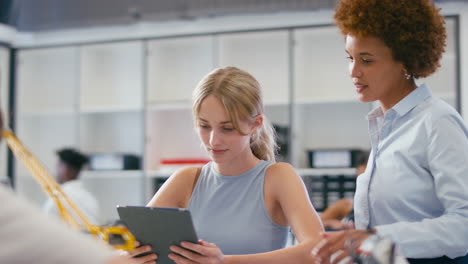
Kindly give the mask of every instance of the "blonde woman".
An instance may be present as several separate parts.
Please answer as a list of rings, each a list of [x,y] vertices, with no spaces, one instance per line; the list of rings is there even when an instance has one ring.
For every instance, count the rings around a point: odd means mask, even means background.
[[[147,206],[188,208],[191,212],[197,233],[202,240],[197,244],[184,242],[179,246],[172,246],[169,258],[179,264],[188,263],[306,263],[310,260],[310,249],[320,239],[319,234],[323,229],[317,214],[311,204],[303,182],[291,166],[285,163],[275,163],[275,149],[274,132],[264,116],[260,85],[249,73],[233,67],[214,70],[202,79],[193,94],[193,113],[196,130],[202,143],[213,160],[201,168],[193,167],[185,168],[175,172],[156,194]],[[290,226],[300,244],[284,249]],[[144,263],[155,263],[158,256],[154,254],[136,259]],[[132,257],[151,250],[149,246],[141,246],[131,253]]]

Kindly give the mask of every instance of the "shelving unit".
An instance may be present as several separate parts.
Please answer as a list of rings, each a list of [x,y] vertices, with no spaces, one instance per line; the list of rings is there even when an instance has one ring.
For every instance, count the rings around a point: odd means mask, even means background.
[[[79,51],[77,47],[56,47],[58,48],[30,49],[18,52],[17,63],[17,103],[16,108],[17,116],[16,133],[18,137],[31,152],[45,167],[52,174],[55,170],[57,161],[54,151],[64,146],[78,146],[78,120],[76,116],[78,87],[79,80],[78,67]],[[15,162],[15,174],[16,187],[19,193],[38,205],[42,205],[46,198],[38,183],[34,181],[32,177],[22,164]]]
[[[215,43],[214,35],[150,40],[147,44],[148,50],[146,99],[147,105],[146,114],[145,169],[150,170],[157,170],[161,168],[160,159],[195,158],[206,158],[207,156],[200,143],[195,132],[191,109],[191,95],[198,82],[216,66],[214,49]]]
[[[260,83],[262,90],[265,105],[282,103],[285,104],[289,103],[289,59],[288,55],[289,49],[289,39],[287,30],[282,30],[278,31],[252,32],[246,33],[220,34],[218,38],[219,52],[219,63],[220,67],[235,66],[247,71],[253,75]]]
[[[198,37],[187,37],[151,40],[147,42],[147,97],[146,101],[149,105],[162,103],[171,104],[177,102],[184,102],[190,104],[192,91],[201,78],[213,69],[216,64],[214,50],[214,37],[211,35]]]
[[[161,168],[160,163],[161,159],[171,159],[190,158],[194,159],[205,158],[209,158],[196,134],[192,116],[191,109],[171,109],[167,110],[147,111],[146,138],[146,170],[157,170]]]
[[[333,101],[337,98],[354,100],[356,96],[353,85],[349,78],[347,57],[344,46],[344,38],[336,27],[330,26],[326,27],[321,27],[293,30],[294,45],[294,66],[295,74],[294,76],[295,90],[294,89],[295,99],[300,101],[304,100],[315,101],[319,100],[326,101]]]
[[[94,111],[98,112],[103,111],[141,110],[143,102],[143,69],[144,65],[143,52],[143,43],[140,41],[132,41],[128,42],[123,42],[104,44],[85,45],[81,46],[80,73],[80,110],[89,112]]]
[[[115,207],[118,205],[143,205],[147,202],[142,200],[142,195],[144,192],[143,186],[144,176],[142,171],[86,171],[81,175],[84,187],[91,192],[99,202],[101,213],[101,218],[104,224],[112,222],[119,218]]]
[[[79,149],[86,153],[133,154],[141,157],[143,152],[144,107],[143,90],[145,66],[144,45],[142,41],[126,41],[100,44],[86,45],[81,46],[80,75],[80,103],[79,112],[80,126]],[[84,184],[96,197],[100,204],[103,221],[108,222],[118,218],[115,208],[116,204],[125,205],[143,205],[143,171],[86,171],[83,176]]]
[[[335,26],[301,29],[294,30],[293,34],[295,46],[294,51],[294,66],[295,72],[294,79],[295,87],[293,132],[293,149],[295,149],[292,162],[295,167],[302,168],[308,168],[308,160],[307,151],[315,149],[369,149],[369,143],[365,116],[370,109],[369,104],[359,102],[348,74],[346,55],[344,51],[344,38]]]
[[[146,39],[19,50],[17,77],[18,118],[17,133],[35,155],[41,159],[50,171],[55,171],[55,150],[64,146],[76,147],[86,153],[126,153],[143,156],[143,170],[137,171],[84,172],[83,179],[92,191],[103,202],[106,221],[116,217],[114,206],[118,203],[125,205],[144,205],[154,193],[153,184],[155,179],[167,177],[171,170],[161,165],[161,159],[208,158],[194,129],[191,110],[191,96],[193,90],[202,77],[217,67],[236,66],[253,74],[262,86],[266,116],[275,125],[281,127],[287,150],[284,159],[298,169],[300,175],[312,172],[302,170],[308,167],[307,150],[338,148],[369,149],[366,115],[373,105],[359,102],[349,77],[343,37],[334,26],[312,26],[308,28],[302,27],[264,29],[241,32],[209,32],[204,35],[171,36],[152,39]],[[441,96],[454,105],[456,96],[456,81],[456,73],[454,21],[447,19],[449,41],[440,72],[426,80],[437,96]],[[24,170],[19,167],[16,171],[20,192],[27,190],[33,200],[39,203],[42,199]]]

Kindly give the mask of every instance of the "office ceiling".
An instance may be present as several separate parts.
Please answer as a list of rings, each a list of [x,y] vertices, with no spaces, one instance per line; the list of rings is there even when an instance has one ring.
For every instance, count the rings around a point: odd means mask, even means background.
[[[270,13],[288,11],[306,11],[324,9],[332,9],[338,0],[0,0],[0,22],[14,27],[21,31],[38,31],[110,25],[115,24],[129,24],[141,21],[153,21],[188,20],[203,17],[243,14]],[[468,2],[468,0],[435,0],[435,2]]]

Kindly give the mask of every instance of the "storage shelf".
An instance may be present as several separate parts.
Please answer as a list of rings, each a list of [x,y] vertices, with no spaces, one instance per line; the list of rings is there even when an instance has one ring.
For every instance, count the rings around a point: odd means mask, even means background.
[[[28,118],[47,117],[58,117],[70,115],[75,115],[75,111],[71,110],[64,110],[59,109],[55,110],[42,110],[31,112],[33,111],[22,112],[18,112],[19,119],[20,118]]]
[[[301,176],[321,176],[328,175],[332,176],[339,175],[346,175],[351,176],[356,175],[356,168],[298,168],[300,169],[296,169],[297,173]]]
[[[98,113],[96,114],[105,113],[119,113],[132,112],[136,112],[143,111],[143,108],[122,107],[114,107],[110,108],[106,107],[96,107],[92,108],[84,108],[80,110],[80,113],[87,114],[91,114]]]
[[[91,171],[87,170],[82,172],[80,177],[85,179],[96,178],[110,178],[108,179],[117,178],[142,178],[143,176],[143,171],[139,170],[123,170],[125,171],[119,170],[99,171]]]
[[[172,168],[170,169],[163,169],[156,171],[148,171],[146,172],[146,176],[149,178],[170,178],[168,177],[177,170],[176,168]]]
[[[152,102],[148,103],[147,109],[150,111],[174,110],[191,110],[192,104],[192,102],[186,101],[176,101],[172,102]],[[275,106],[288,106],[290,102],[278,101],[268,101],[264,102],[264,107]]]
[[[300,105],[320,104],[324,104],[337,103],[337,104],[342,103],[360,103],[360,102],[357,97],[357,96],[352,98],[348,97],[336,97],[324,98],[304,99],[296,99],[295,104]]]
[[[151,103],[148,104],[147,109],[147,110],[152,111],[174,110],[191,110],[192,104],[191,106],[191,102],[183,101],[177,101],[173,102]]]
[[[283,101],[278,101],[268,100],[270,101],[265,101],[264,104],[265,107],[272,106],[287,106],[291,103]]]

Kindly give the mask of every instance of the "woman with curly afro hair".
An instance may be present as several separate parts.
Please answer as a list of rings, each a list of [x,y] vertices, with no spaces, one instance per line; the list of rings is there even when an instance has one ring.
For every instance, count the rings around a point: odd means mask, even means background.
[[[401,254],[411,263],[468,263],[468,130],[459,114],[450,106],[438,98],[433,97],[427,85],[416,85],[415,79],[428,76],[436,71],[445,48],[446,33],[444,19],[431,0],[341,0],[336,7],[335,21],[345,38],[345,47],[349,61],[349,73],[360,101],[365,102],[379,101],[380,106],[367,115],[372,148],[366,172],[358,178],[354,204],[356,229],[324,235],[325,239],[312,251],[317,263],[328,262],[330,255],[353,242],[359,245],[373,234],[389,238],[399,246]],[[335,264],[348,255],[346,249],[335,258]]]

